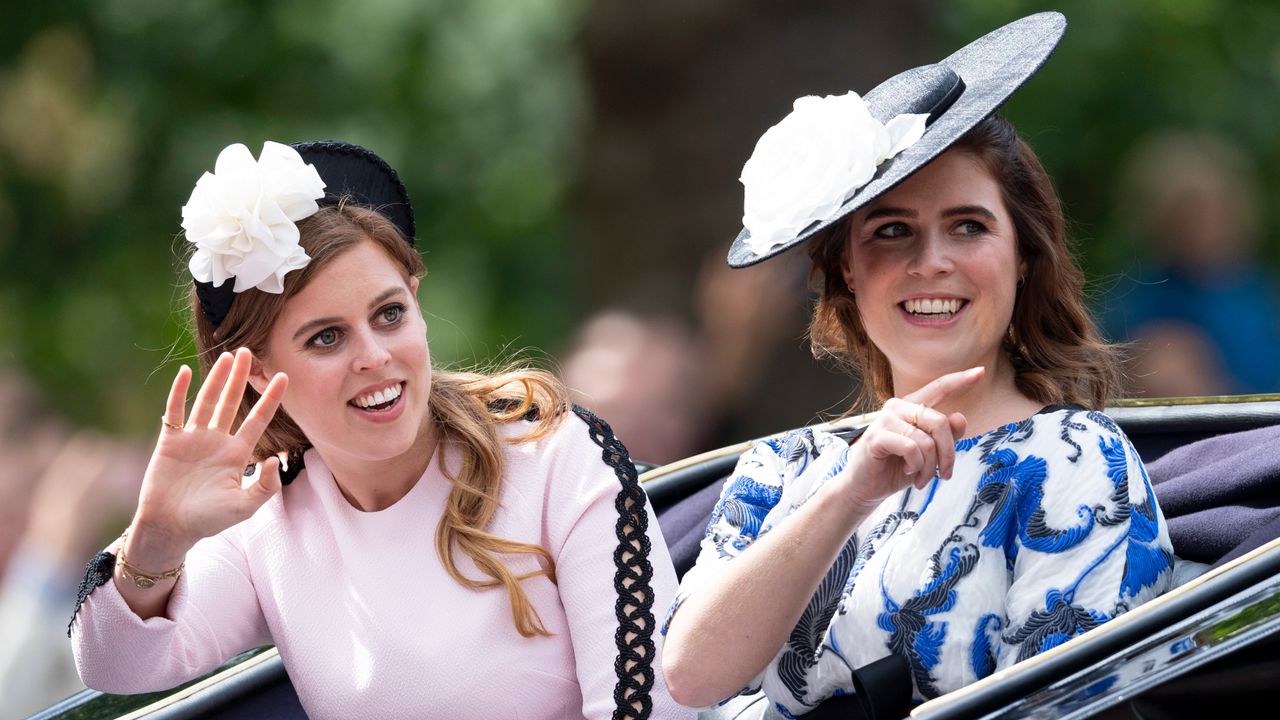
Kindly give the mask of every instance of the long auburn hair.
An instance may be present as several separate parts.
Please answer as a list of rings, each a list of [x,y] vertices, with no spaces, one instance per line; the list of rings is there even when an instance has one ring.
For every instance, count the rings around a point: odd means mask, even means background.
[[[1014,366],[1016,387],[1025,395],[1043,404],[1074,403],[1100,410],[1119,386],[1120,372],[1114,349],[1103,341],[1083,302],[1084,274],[1076,262],[1066,234],[1062,205],[1039,159],[1005,118],[993,114],[960,138],[950,150],[970,153],[979,160],[997,181],[1016,232],[1018,256],[1026,265],[1003,348]],[[870,340],[861,321],[855,296],[848,288],[841,269],[849,243],[852,219],[846,218],[809,245],[813,277],[820,278],[820,293],[809,331],[814,357],[831,357],[854,366],[864,381],[854,409],[872,409],[893,395],[892,375],[888,360]]]
[[[562,383],[548,372],[511,368],[491,374],[433,369],[429,407],[441,444],[448,443],[461,452],[461,466],[455,473],[441,465],[453,485],[436,532],[436,548],[447,571],[459,584],[475,589],[504,586],[510,598],[515,628],[525,637],[549,634],[520,584],[524,580],[542,575],[555,582],[555,563],[549,552],[541,546],[497,537],[486,530],[499,506],[503,477],[503,443],[534,441],[554,430],[566,409],[568,394]],[[363,242],[373,242],[410,276],[421,277],[426,273],[423,261],[394,224],[380,213],[354,204],[327,206],[298,223],[301,244],[312,260],[303,268],[286,275],[280,295],[252,289],[238,294],[221,324],[214,329],[202,312],[193,287],[190,300],[199,364],[205,375],[220,354],[244,346],[260,356],[273,325],[288,300],[307,286],[317,273],[345,251]],[[281,452],[297,454],[311,445],[302,430],[281,406],[256,445],[256,461]],[[539,570],[516,576],[499,557],[506,554],[530,554],[538,560]],[[498,433],[498,425],[528,417],[534,421],[530,431],[505,441]],[[477,580],[463,575],[452,554],[455,547],[470,557],[485,577]],[[237,423],[243,420],[260,395],[248,386],[238,411]]]

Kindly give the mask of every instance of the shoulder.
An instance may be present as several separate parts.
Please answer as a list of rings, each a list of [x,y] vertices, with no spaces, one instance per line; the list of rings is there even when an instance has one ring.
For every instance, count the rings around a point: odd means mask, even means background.
[[[781,435],[766,437],[754,442],[744,457],[759,461],[771,460],[787,465],[792,465],[824,456],[834,452],[841,452],[848,447],[848,442],[829,432],[807,428],[800,428]]]
[[[624,443],[616,437],[608,423],[587,409],[575,405],[567,408],[551,421],[552,425],[546,432],[536,435],[538,418],[527,418],[501,424],[497,430],[503,442],[508,474],[535,478],[539,482],[565,487],[567,491],[584,492],[593,487],[605,486],[617,490],[619,485],[638,484],[636,471]]]
[[[972,451],[984,465],[1010,466],[1026,462],[1041,466],[1051,475],[1075,476],[1079,471],[1110,470],[1137,460],[1136,452],[1119,426],[1105,413],[1075,405],[1050,406],[1025,419],[1007,424],[982,435],[962,441],[957,446],[960,451]]]
[[[1073,447],[1085,441],[1096,444],[1100,441],[1128,445],[1128,438],[1113,418],[1101,411],[1088,409],[1077,405],[1050,406],[1025,421],[1037,441],[1049,446],[1056,445]]]
[[[538,424],[544,420],[538,410],[531,411],[522,418],[498,424],[497,431],[500,438],[518,455],[548,457],[567,452],[571,453],[584,451],[594,448],[598,451],[609,446],[619,453],[626,453],[625,446],[617,439],[608,423],[587,409],[574,405],[564,409],[548,420],[550,427],[544,432],[539,432]]]
[[[758,440],[741,456],[732,474],[727,478],[723,488],[722,497],[768,488],[775,494],[785,489],[794,490],[803,485],[819,484],[840,470],[847,458],[849,446],[848,442],[831,433],[810,428],[802,428],[787,433]],[[803,475],[809,479],[801,484],[797,482]]]

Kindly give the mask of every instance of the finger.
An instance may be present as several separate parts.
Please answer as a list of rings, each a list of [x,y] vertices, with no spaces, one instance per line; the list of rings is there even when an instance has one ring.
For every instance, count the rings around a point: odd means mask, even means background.
[[[909,437],[919,449],[922,458],[919,472],[914,482],[919,487],[933,479],[938,467],[938,449],[933,437],[928,432],[914,427]]]
[[[185,408],[186,398],[192,375],[191,369],[185,363],[179,369],[173,381],[166,403],[166,409],[162,422],[171,429],[176,428],[181,429],[185,424]]]
[[[241,347],[236,351],[229,376],[221,394],[210,423],[211,428],[225,431],[229,431],[239,407],[244,394],[246,384],[252,364],[252,353],[246,348]]]
[[[900,398],[892,397],[885,402],[882,413],[886,418],[892,430],[901,431],[894,419],[910,425],[915,426],[918,418],[924,407],[919,403]]]
[[[258,401],[251,410],[235,435],[250,445],[255,445],[275,414],[283,398],[288,382],[287,376],[283,373],[277,373],[268,384]]]
[[[254,482],[244,488],[245,497],[251,514],[280,490],[282,486],[280,475],[280,461],[278,457],[273,456],[262,462]]]
[[[875,433],[869,448],[871,457],[882,460],[886,460],[896,457],[902,462],[904,475],[911,476],[919,473],[924,466],[924,458],[919,444],[909,435],[918,431],[906,423],[902,423],[901,427],[897,431],[886,429],[880,432]]]
[[[916,391],[905,396],[901,399],[931,407],[937,406],[953,395],[971,387],[984,375],[986,369],[980,366],[968,370],[947,374],[937,378]]]
[[[257,473],[257,477],[247,489],[253,499],[259,506],[280,490],[280,459],[274,455],[263,461],[261,468]]]
[[[952,431],[953,436],[959,438],[964,438],[967,430],[967,419],[960,412],[955,412],[948,416]]]
[[[198,427],[206,427],[212,417],[215,407],[215,399],[219,396],[231,369],[232,357],[230,353],[223,353],[214,363],[199,390],[193,405],[190,420],[191,424]]]
[[[935,449],[938,474],[945,479],[950,479],[954,468],[955,452],[955,437],[952,432],[951,424],[949,418],[941,413],[927,408],[922,414],[919,423],[920,430],[928,434],[931,438]]]

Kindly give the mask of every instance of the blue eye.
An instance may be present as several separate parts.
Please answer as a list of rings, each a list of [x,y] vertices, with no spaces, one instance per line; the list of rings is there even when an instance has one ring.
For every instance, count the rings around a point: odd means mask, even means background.
[[[973,220],[966,220],[959,223],[957,227],[962,234],[971,235],[979,235],[987,232],[987,228],[983,223]]]
[[[328,347],[334,345],[338,340],[338,331],[334,328],[326,328],[313,336],[309,342],[310,345],[318,347]]]

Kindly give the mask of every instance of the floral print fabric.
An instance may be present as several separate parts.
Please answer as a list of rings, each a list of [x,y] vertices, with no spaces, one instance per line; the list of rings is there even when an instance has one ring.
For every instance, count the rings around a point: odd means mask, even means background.
[[[1167,531],[1140,458],[1120,429],[1103,413],[1060,406],[958,443],[953,479],[934,478],[922,491],[911,487],[887,499],[856,528],[775,658],[743,692],[763,689],[778,712],[789,717],[807,712],[823,699],[851,691],[850,670],[894,652],[910,664],[917,701],[936,697],[1062,643],[1160,594],[1170,586],[1173,557]],[[722,563],[731,562],[761,536],[782,522],[846,465],[850,446],[834,435],[806,429],[759,442],[739,460],[713,512],[696,566],[684,577],[671,613]]]

